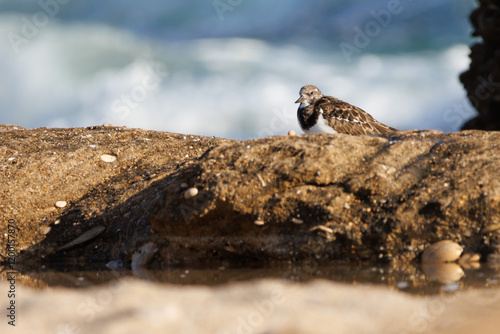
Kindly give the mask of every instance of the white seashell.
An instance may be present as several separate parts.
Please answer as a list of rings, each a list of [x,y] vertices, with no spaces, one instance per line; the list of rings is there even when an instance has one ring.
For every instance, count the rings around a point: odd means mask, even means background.
[[[189,199],[195,197],[198,193],[199,192],[198,189],[193,187],[188,189],[184,192],[184,197],[185,199]]]
[[[463,247],[454,242],[450,240],[444,240],[435,243],[425,249],[422,255],[422,262],[427,263],[433,262],[436,263],[453,262],[458,260],[463,251]]]
[[[67,202],[65,201],[58,201],[55,203],[55,207],[60,208],[64,208],[67,204]]]
[[[101,156],[101,160],[105,162],[110,163],[116,161],[117,157],[111,155],[105,154]]]

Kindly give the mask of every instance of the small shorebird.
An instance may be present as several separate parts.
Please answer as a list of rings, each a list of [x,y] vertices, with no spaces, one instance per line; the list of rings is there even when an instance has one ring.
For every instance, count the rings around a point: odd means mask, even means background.
[[[379,122],[369,114],[363,110],[357,107],[331,96],[326,96],[316,87],[312,85],[306,85],[300,89],[300,98],[294,103],[300,103],[297,113],[298,120],[302,130],[306,133],[341,133],[353,135],[372,134],[378,134],[396,131],[398,130],[383,124]]]

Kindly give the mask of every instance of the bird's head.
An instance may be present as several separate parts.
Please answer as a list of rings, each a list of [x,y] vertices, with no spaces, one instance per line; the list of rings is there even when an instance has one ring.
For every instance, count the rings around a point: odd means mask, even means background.
[[[301,103],[301,107],[306,107],[312,104],[318,100],[323,96],[322,92],[316,87],[312,85],[306,85],[301,88],[300,93],[300,98],[294,103]]]

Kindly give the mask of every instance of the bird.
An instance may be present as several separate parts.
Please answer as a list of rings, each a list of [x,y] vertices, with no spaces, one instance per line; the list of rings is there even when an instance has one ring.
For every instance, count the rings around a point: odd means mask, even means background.
[[[324,95],[315,85],[306,85],[301,88],[300,93],[300,98],[294,103],[300,103],[299,107],[297,111],[297,115],[300,126],[305,133],[340,133],[352,135],[377,134],[399,131],[396,129],[379,122],[369,114],[363,110],[355,106],[334,97]]]

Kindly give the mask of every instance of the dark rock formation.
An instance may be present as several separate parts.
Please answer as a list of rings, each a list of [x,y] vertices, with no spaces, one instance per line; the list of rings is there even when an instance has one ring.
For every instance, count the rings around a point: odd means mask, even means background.
[[[467,252],[478,252],[485,256],[498,250],[499,234],[484,233],[484,227],[500,223],[500,134],[481,132],[446,134],[430,131],[399,132],[386,137],[335,135],[317,135],[267,138],[221,145],[208,151],[194,164],[180,172],[162,191],[163,196],[152,211],[151,220],[153,228],[158,231],[161,257],[171,263],[190,261],[195,262],[236,258],[261,261],[315,259],[322,261],[409,261],[417,259],[424,247],[435,241],[450,239],[464,245]],[[199,194],[190,200],[183,197],[182,183],[198,188]]]
[[[482,37],[483,42],[477,43],[471,47],[471,62],[469,70],[464,73],[459,77],[467,92],[468,97],[472,104],[478,111],[479,115],[465,123],[462,129],[500,130],[500,1],[496,0],[479,0],[480,6],[472,12],[470,19],[474,28],[473,36]]]
[[[382,136],[317,135],[272,137],[255,140],[240,141],[113,127],[26,130],[3,125],[0,129],[1,174],[0,211],[0,254],[5,257],[9,232],[8,219],[15,220],[16,252],[21,252],[17,262],[30,263],[70,261],[88,266],[113,260],[130,261],[145,244],[154,242],[154,261],[169,264],[186,264],[229,261],[270,261],[312,259],[316,261],[417,261],[426,245],[444,239],[450,239],[462,245],[467,253],[480,253],[483,261],[500,251],[500,134],[476,131],[448,134],[431,131],[411,131]],[[184,198],[189,187],[198,189],[194,197]],[[116,161],[106,162],[101,159],[106,154],[116,157]],[[67,201],[67,207],[55,208],[55,201]]]

